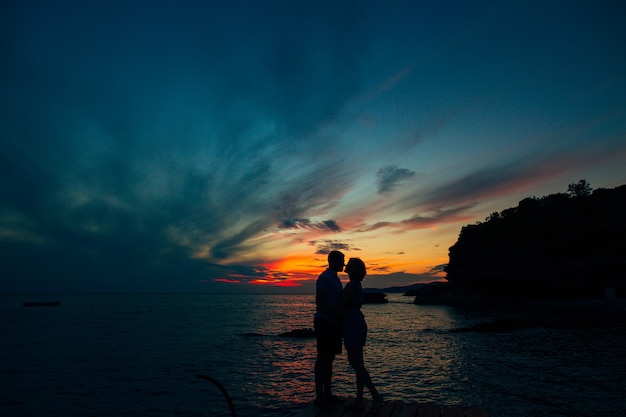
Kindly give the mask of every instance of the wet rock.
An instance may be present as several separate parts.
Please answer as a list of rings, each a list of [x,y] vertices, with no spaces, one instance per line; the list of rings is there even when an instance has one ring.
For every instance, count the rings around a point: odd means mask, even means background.
[[[302,328],[300,329],[295,329],[288,332],[284,332],[279,334],[278,336],[284,337],[301,338],[310,338],[315,337],[315,332],[313,329],[307,328]]]

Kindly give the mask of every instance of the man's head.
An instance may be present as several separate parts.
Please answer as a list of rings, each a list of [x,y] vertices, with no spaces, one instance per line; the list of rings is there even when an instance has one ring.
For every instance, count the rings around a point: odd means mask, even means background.
[[[345,260],[345,257],[343,253],[339,251],[331,251],[328,255],[328,264],[330,269],[336,272],[340,272],[343,271],[344,264]]]

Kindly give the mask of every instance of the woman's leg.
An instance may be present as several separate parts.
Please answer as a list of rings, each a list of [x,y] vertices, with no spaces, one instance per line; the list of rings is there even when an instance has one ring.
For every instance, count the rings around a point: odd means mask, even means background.
[[[379,397],[379,393],[374,385],[368,372],[364,365],[363,352],[363,347],[347,349],[349,362],[356,374],[357,394],[357,399],[363,400],[364,385],[366,386],[370,392],[373,398]]]

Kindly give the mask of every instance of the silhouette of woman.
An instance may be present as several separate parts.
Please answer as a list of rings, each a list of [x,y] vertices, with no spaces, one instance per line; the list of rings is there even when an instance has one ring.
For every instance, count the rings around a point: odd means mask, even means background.
[[[379,409],[383,403],[383,397],[377,390],[372,381],[368,371],[364,365],[363,350],[366,341],[367,325],[364,316],[361,311],[363,300],[363,291],[361,282],[366,274],[366,268],[364,262],[358,258],[350,258],[345,268],[345,272],[349,275],[350,280],[345,286],[340,306],[340,310],[342,318],[342,329],[344,344],[348,354],[348,360],[356,375],[356,398],[345,406],[356,409],[364,409],[364,387],[367,387],[373,399],[371,411]]]

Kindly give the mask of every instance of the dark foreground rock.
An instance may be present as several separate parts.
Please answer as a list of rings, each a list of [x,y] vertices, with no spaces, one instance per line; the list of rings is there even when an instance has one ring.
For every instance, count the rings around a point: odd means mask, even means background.
[[[584,318],[580,317],[566,318],[529,318],[517,318],[497,320],[478,324],[469,327],[454,329],[453,332],[502,333],[538,328],[557,330],[591,329],[610,328],[608,327],[626,328],[626,319],[618,317],[600,317]]]
[[[378,292],[364,291],[363,294],[363,303],[366,304],[371,304],[388,303],[387,295],[386,294],[382,292]]]
[[[302,328],[300,329],[295,329],[288,332],[284,332],[277,335],[281,337],[303,338],[311,338],[315,337],[315,332],[313,329],[307,328]]]
[[[411,295],[415,296],[414,304],[429,305],[444,305],[473,304],[488,303],[494,300],[488,294],[470,289],[466,288],[462,288],[454,286],[447,282],[433,282],[411,291]]]
[[[441,282],[436,282],[425,285],[418,289],[413,290],[412,293],[415,297],[414,303],[417,304],[429,305],[438,304],[452,304],[455,300],[455,289],[450,284]]]
[[[534,303],[515,303],[504,307],[500,304],[491,311],[502,318],[452,330],[454,332],[504,333],[530,329],[574,330],[602,329],[611,328],[620,329],[619,331],[626,329],[626,300],[559,300]]]

